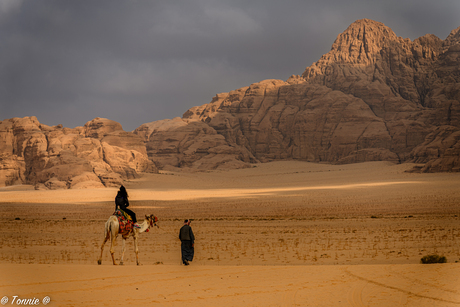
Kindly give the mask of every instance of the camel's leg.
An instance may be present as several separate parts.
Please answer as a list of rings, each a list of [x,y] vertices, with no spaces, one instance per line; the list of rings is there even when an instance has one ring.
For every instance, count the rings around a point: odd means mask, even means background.
[[[125,237],[122,237],[122,253],[120,263],[120,265],[123,265],[124,263],[123,258],[124,260],[124,258],[126,239]]]
[[[112,259],[114,265],[116,265],[114,257],[114,247],[116,244],[116,239],[118,235],[118,232],[119,226],[117,218],[115,216],[111,216],[107,221],[105,224],[104,233],[104,240],[101,246],[101,253],[98,262],[99,266],[102,262],[102,259],[104,247],[105,243],[109,240],[110,237],[111,242],[111,246],[110,251]]]
[[[117,265],[116,261],[115,263],[114,252],[114,246],[116,246],[116,241],[117,235],[112,232],[111,233],[111,248],[110,250],[113,263],[113,265]]]
[[[105,237],[101,246],[101,252],[100,257],[98,261],[98,263],[100,266],[102,262],[103,250],[104,250],[104,246],[110,237],[110,233],[106,232],[106,233]]]
[[[138,248],[138,240],[137,236],[134,236],[134,244],[135,248],[136,260],[137,265],[140,265],[138,253],[139,253]]]

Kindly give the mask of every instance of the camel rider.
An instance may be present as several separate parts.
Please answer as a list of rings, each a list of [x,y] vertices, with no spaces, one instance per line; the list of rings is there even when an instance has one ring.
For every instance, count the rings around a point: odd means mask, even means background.
[[[130,215],[132,220],[134,224],[134,228],[139,228],[141,227],[137,224],[137,220],[136,215],[134,212],[127,208],[129,206],[128,195],[128,194],[124,186],[122,185],[119,190],[115,199],[115,203],[116,207],[115,210],[120,209],[127,213],[129,215]]]

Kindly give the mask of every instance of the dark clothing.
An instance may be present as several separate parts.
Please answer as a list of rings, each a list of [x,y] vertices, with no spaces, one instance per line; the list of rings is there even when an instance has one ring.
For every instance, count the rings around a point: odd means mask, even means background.
[[[192,261],[194,256],[194,242],[195,238],[192,229],[189,225],[184,225],[180,230],[179,234],[179,238],[181,241],[181,247],[182,261],[185,265],[188,261]]]
[[[117,210],[119,208],[131,216],[133,222],[136,223],[137,221],[136,215],[134,212],[127,208],[129,205],[128,199],[119,194],[121,194],[122,193],[118,193],[115,199],[115,203],[116,205],[115,210]]]
[[[182,241],[191,241],[191,244],[194,244],[195,237],[194,236],[191,226],[187,225],[185,225],[181,227],[179,235],[179,239]]]
[[[186,261],[192,261],[194,256],[194,248],[189,240],[183,240],[185,241],[181,241],[181,247],[182,261],[185,265]]]

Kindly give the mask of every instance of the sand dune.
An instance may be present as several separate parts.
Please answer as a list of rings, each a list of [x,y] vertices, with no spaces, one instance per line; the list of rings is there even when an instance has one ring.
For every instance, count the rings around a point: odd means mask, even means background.
[[[160,218],[160,228],[141,235],[139,244],[141,265],[136,267],[132,240],[129,240],[123,268],[110,265],[109,246],[105,248],[102,267],[96,264],[102,241],[104,223],[113,211],[116,189],[36,191],[26,185],[0,189],[0,213],[9,221],[0,226],[0,281],[1,297],[38,298],[50,297],[53,306],[120,306],[129,303],[162,306],[460,306],[460,246],[459,242],[460,174],[414,174],[405,172],[412,165],[397,165],[381,162],[346,165],[326,165],[289,161],[262,164],[249,169],[200,173],[172,173],[152,174],[125,183],[130,195],[132,209],[140,216],[153,213]],[[197,238],[195,259],[190,267],[181,266],[177,232],[184,218],[193,218],[192,226]],[[421,256],[434,253],[447,256],[448,264],[419,265]],[[120,258],[121,242],[120,237],[116,249],[116,258]]]

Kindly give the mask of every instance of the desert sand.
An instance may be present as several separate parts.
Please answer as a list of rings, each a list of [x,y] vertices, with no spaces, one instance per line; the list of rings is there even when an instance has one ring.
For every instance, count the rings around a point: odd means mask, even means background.
[[[139,304],[148,306],[460,306],[460,225],[460,174],[450,173],[419,174],[404,172],[414,165],[377,162],[343,165],[316,164],[292,161],[258,164],[249,169],[189,173],[162,172],[125,182],[130,196],[131,209],[136,212],[140,220],[146,214],[155,214],[159,219],[159,227],[141,235],[139,241],[141,266],[136,266],[132,239],[128,240],[124,266],[113,266],[110,261],[109,244],[105,247],[102,266],[97,265],[105,222],[114,210],[114,199],[117,189],[99,189],[36,191],[31,186],[14,186],[0,189],[0,212],[7,222],[0,225],[0,298],[7,297],[9,306],[13,299],[39,299],[50,298],[49,306],[119,306]],[[196,241],[194,262],[188,267],[181,265],[178,232],[184,218],[191,218]],[[445,264],[420,264],[420,257],[429,254],[439,254],[448,258]],[[121,240],[119,236],[114,257],[120,258]]]

